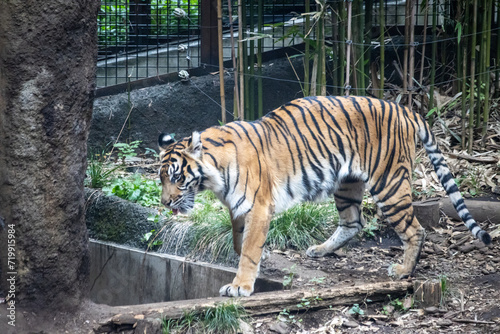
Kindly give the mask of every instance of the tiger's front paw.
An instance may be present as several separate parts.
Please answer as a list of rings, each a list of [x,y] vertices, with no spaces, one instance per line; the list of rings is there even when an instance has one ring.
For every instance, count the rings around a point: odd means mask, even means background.
[[[248,287],[242,286],[240,286],[232,284],[228,284],[224,286],[219,290],[219,292],[220,296],[237,297],[243,296],[245,297],[250,296],[253,292],[253,287],[247,286]]]
[[[407,278],[412,274],[410,273],[409,273],[403,265],[395,264],[393,264],[389,266],[388,271],[388,275],[395,278],[399,279],[403,279]]]
[[[325,257],[323,256],[327,255],[327,251],[320,245],[316,245],[309,247],[306,252],[306,255],[309,257]]]

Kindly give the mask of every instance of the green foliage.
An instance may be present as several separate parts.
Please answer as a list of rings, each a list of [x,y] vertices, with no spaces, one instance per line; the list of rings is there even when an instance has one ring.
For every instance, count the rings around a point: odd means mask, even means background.
[[[366,237],[370,237],[372,238],[376,236],[376,232],[380,230],[381,228],[381,224],[378,223],[378,221],[377,217],[372,217],[372,218],[368,220],[362,230],[364,236]]]
[[[106,195],[114,195],[119,197],[142,205],[148,207],[160,205],[161,188],[158,181],[146,178],[140,174],[134,174],[127,177],[120,177],[111,181],[110,185],[103,187],[102,190]]]
[[[154,35],[173,35],[186,32],[188,23],[195,27],[198,25],[200,12],[198,8],[199,0],[151,0],[151,16],[150,33]],[[123,0],[117,3],[113,2],[103,1],[102,2],[98,16],[98,36],[100,44],[117,45],[128,43],[128,26],[130,18],[129,6],[127,5],[127,1]],[[181,8],[189,15],[185,18],[177,18],[172,14],[176,8]]]
[[[247,318],[248,316],[243,306],[237,303],[230,301],[225,303],[219,304],[214,308],[208,308],[205,312],[203,320],[204,327],[208,333],[236,333],[240,327],[239,320]]]
[[[158,234],[155,229],[153,229],[149,232],[145,233],[142,239],[142,240],[148,244],[148,249],[154,249],[162,245],[163,243],[163,241],[159,239],[156,238]],[[150,238],[153,237],[152,239]]]
[[[322,298],[321,298],[317,295],[312,297],[307,298],[305,297],[301,298],[301,302],[300,303],[296,305],[299,309],[302,308],[308,309],[314,305],[318,304],[319,301],[322,301]]]
[[[389,315],[395,312],[405,313],[406,312],[413,306],[413,300],[411,296],[407,296],[404,300],[400,300],[399,298],[393,299],[392,300],[389,294],[388,297],[390,300],[389,304],[383,307],[382,314]]]
[[[103,1],[97,18],[98,28],[98,35],[99,43],[104,44],[106,43],[111,44],[124,44],[127,40],[128,14],[127,1],[123,0],[117,5],[108,5],[109,2]]]
[[[117,156],[118,154],[118,159],[121,159],[123,164],[125,161],[125,159],[130,158],[137,156],[137,152],[136,151],[140,145],[141,141],[133,141],[130,143],[118,143],[114,144],[114,146],[118,151]]]
[[[85,181],[86,185],[92,188],[101,188],[107,184],[110,180],[113,174],[119,167],[114,166],[106,161],[106,155],[104,151],[100,154],[92,154],[88,162],[87,171],[87,175],[88,177]]]
[[[151,0],[151,34],[168,35],[176,34],[182,32],[190,21],[193,26],[198,24],[200,14],[198,9],[199,0]],[[187,13],[187,17],[179,19],[173,16],[173,12],[176,8],[180,8]]]
[[[463,189],[463,188],[467,189],[469,194],[472,196],[477,196],[483,193],[481,182],[481,169],[477,168],[473,168],[466,170],[459,178],[455,178],[455,182],[459,188]]]
[[[348,313],[354,315],[358,316],[361,315],[361,316],[364,315],[364,312],[359,305],[360,304],[353,304],[353,306],[349,309]]]
[[[293,284],[293,280],[296,273],[296,263],[289,268],[284,268],[283,271],[287,273],[283,278],[283,282],[282,283],[284,288],[286,288],[291,289]]]
[[[324,241],[331,233],[332,226],[331,221],[337,220],[338,214],[332,201],[321,204],[305,203],[299,204],[276,216],[271,222],[267,239],[267,243],[271,248],[278,249],[282,249],[291,248],[299,250],[304,250],[319,241]]]
[[[299,323],[303,321],[304,320],[300,318],[296,318],[296,316],[290,313],[290,310],[289,310],[285,308],[284,310],[279,313],[278,317],[277,317],[279,321],[287,322],[292,323],[294,324],[298,322]]]
[[[196,204],[194,209],[189,218],[193,222],[192,229],[193,238],[191,244],[194,253],[203,255],[208,252],[214,260],[220,258],[227,259],[233,248],[232,235],[232,226],[228,210],[222,205],[211,191],[206,191],[199,194],[195,200]]]
[[[197,312],[195,311],[185,312],[180,319],[163,319],[162,324],[162,330],[163,334],[175,333],[191,331],[194,332],[214,334],[217,333],[237,333],[240,328],[240,320],[244,321],[248,319],[248,315],[244,307],[231,300],[227,302],[218,304],[214,307],[207,308],[204,312]]]

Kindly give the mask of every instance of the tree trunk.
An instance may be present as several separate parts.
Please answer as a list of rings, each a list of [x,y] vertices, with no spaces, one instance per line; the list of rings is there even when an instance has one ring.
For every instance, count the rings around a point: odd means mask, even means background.
[[[20,308],[37,312],[63,310],[68,311],[75,310],[87,294],[89,270],[88,239],[84,216],[84,195],[83,182],[86,166],[86,145],[91,117],[95,85],[97,13],[99,2],[90,0],[68,1],[46,0],[42,2],[33,0],[3,0],[0,15],[0,232],[1,286],[10,303],[15,303],[17,315],[21,316]],[[2,315],[2,326],[6,322]]]

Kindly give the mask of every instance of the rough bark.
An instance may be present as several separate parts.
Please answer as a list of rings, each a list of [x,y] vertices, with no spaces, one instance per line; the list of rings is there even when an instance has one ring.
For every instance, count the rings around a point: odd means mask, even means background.
[[[16,306],[35,311],[74,310],[86,295],[89,271],[88,256],[88,240],[84,217],[84,195],[83,182],[86,165],[86,145],[91,117],[94,91],[96,56],[96,18],[99,1],[91,0],[66,1],[60,0],[2,0],[0,15],[0,232],[1,286],[7,295],[10,288],[6,281],[7,273],[14,272],[16,284],[14,301]],[[13,227],[15,238],[15,268],[8,267],[7,256],[8,226]]]

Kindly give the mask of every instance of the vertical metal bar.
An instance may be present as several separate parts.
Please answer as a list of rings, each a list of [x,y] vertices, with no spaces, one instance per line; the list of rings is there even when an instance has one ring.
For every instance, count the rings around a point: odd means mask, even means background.
[[[347,1],[347,36],[347,41],[346,62],[347,60],[346,68],[346,72],[345,95],[349,97],[350,85],[350,77],[349,73],[350,69],[350,64],[352,44],[352,31],[351,27],[352,23],[352,0],[351,1]]]
[[[379,13],[380,40],[380,67],[379,71],[380,77],[380,90],[378,96],[382,100],[384,97],[385,73],[385,17],[384,4],[384,0],[380,0]]]
[[[239,116],[240,120],[244,120],[244,108],[245,104],[244,92],[244,57],[243,42],[241,41],[243,37],[243,33],[242,20],[243,22],[242,12],[243,0],[238,0],[238,17],[239,21],[238,28],[238,51],[239,57],[238,55],[239,69],[239,79],[240,91],[239,95],[240,101],[240,109]]]
[[[415,20],[416,8],[415,4],[415,0],[408,0],[411,4],[410,16],[410,39],[409,62],[409,83],[408,106],[411,110],[412,104],[412,94],[414,85],[413,81],[414,75],[414,67],[415,63],[414,62],[415,56],[414,58],[415,51],[414,38]]]
[[[218,47],[219,53],[218,57],[219,63],[220,90],[221,108],[221,119],[222,123],[226,123],[225,93],[224,84],[224,76],[223,53],[223,45],[222,40],[223,42],[222,25],[222,0],[217,0],[217,8],[218,30]]]

